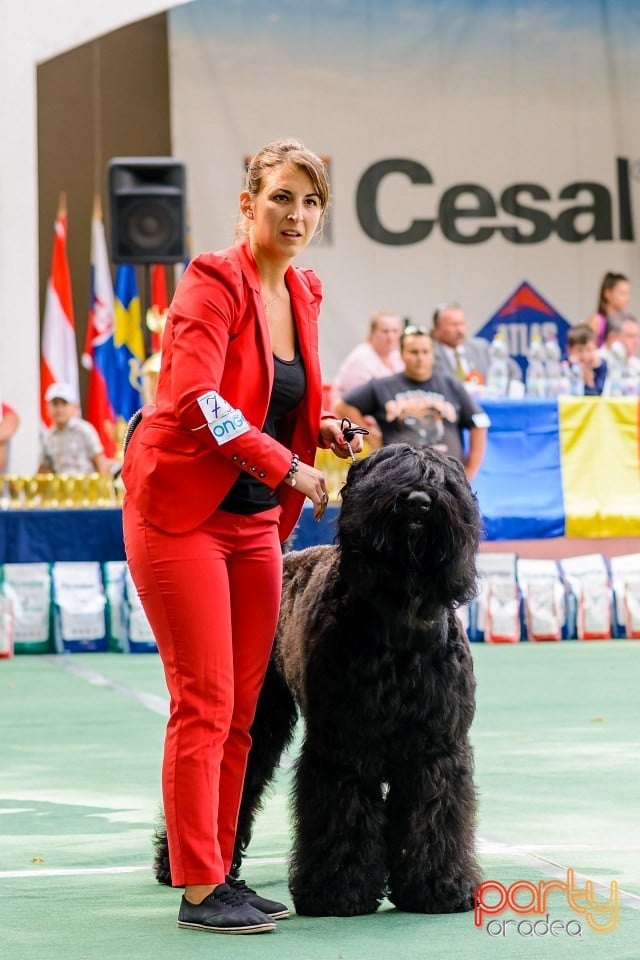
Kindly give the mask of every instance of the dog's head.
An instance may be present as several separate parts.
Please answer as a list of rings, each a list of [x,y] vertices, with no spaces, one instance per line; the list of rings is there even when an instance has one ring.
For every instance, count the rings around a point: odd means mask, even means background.
[[[459,461],[428,447],[421,448],[400,443],[387,446],[353,464],[341,492],[342,507],[338,523],[338,539],[342,560],[351,577],[360,575],[379,585],[381,570],[400,585],[404,582],[410,590],[421,589],[426,601],[442,605],[452,605],[468,602],[477,591],[476,555],[481,527],[481,520],[477,502]]]

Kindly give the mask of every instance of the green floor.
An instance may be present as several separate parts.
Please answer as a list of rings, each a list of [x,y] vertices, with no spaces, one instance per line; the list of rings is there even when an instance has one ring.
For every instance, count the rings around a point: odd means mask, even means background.
[[[159,802],[159,770],[166,700],[159,662],[156,656],[76,655],[69,657],[17,657],[0,663],[0,956],[9,960],[196,960],[207,957],[313,960],[447,960],[467,957],[640,959],[640,643],[625,641],[474,646],[479,706],[473,730],[479,798],[479,854],[485,877],[508,886],[522,880],[533,884],[574,870],[580,887],[590,880],[599,902],[608,897],[612,880],[619,884],[620,918],[610,934],[596,934],[560,891],[549,894],[547,917],[554,930],[531,926],[539,917],[506,912],[476,928],[471,914],[426,917],[399,913],[385,903],[377,915],[351,919],[294,918],[279,923],[276,933],[259,937],[223,937],[178,930],[175,924],[179,892],[158,886],[150,873],[150,832]],[[286,883],[288,769],[281,770],[275,792],[259,822],[244,875],[267,895],[288,901]]]

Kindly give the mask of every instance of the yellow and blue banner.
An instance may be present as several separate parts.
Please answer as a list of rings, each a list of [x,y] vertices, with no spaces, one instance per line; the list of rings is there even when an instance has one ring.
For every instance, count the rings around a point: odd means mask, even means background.
[[[559,433],[566,536],[580,537],[640,536],[640,475],[638,401],[637,397],[589,398],[562,397],[559,401]]]
[[[562,536],[597,538],[640,535],[640,432],[639,401],[637,397],[563,397],[549,400],[526,399],[482,402],[492,421],[483,465],[473,481],[484,521],[485,537],[490,540],[539,539]]]

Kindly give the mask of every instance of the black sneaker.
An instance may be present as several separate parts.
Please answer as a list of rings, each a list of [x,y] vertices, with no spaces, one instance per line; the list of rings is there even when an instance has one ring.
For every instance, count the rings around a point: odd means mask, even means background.
[[[199,905],[192,904],[183,895],[178,916],[178,927],[196,929],[223,934],[248,934],[274,931],[276,925],[272,918],[256,909],[225,883],[218,885]]]
[[[248,887],[244,881],[227,875],[225,879],[227,885],[242,898],[245,903],[276,920],[285,919],[290,916],[289,910],[284,904],[264,898],[257,894],[256,891]]]

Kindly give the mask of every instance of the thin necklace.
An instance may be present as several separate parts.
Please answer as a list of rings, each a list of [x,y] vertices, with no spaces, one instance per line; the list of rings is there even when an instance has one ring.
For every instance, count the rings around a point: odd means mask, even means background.
[[[265,311],[268,311],[269,308],[279,300],[280,300],[282,295],[281,293],[268,302],[263,300]]]

